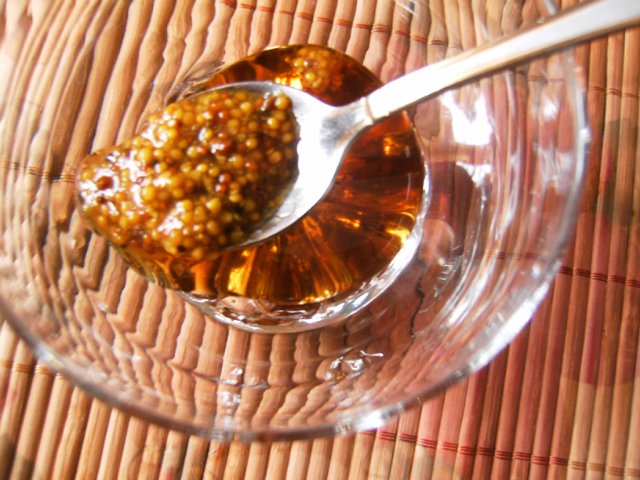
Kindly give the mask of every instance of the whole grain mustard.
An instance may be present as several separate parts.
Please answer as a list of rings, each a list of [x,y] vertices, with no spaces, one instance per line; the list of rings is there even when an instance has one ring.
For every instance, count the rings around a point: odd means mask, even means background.
[[[78,191],[81,210],[97,232],[122,249],[195,261],[213,257],[221,250],[242,242],[248,232],[274,211],[295,179],[297,171],[297,127],[289,98],[282,94],[270,95],[236,89],[203,93],[168,105],[162,113],[152,116],[139,134],[119,146],[99,151],[89,156],[82,162],[78,175]]]

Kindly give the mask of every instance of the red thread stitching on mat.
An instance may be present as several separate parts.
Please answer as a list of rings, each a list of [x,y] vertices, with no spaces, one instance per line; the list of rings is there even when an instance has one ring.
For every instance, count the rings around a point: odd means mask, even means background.
[[[328,17],[321,16],[317,16],[319,17],[316,17],[316,20],[320,22],[325,23],[331,24],[332,23],[332,19]]]
[[[605,465],[601,464],[602,463],[589,462],[587,465],[587,469],[590,470],[592,470],[605,473]]]
[[[413,434],[403,433],[396,434],[392,432],[383,430],[362,432],[362,434],[376,437],[383,440],[392,440],[396,439],[410,442],[415,441],[418,446],[430,449],[438,449],[465,455],[474,455],[492,457],[503,460],[514,460],[523,461],[538,465],[570,466],[574,470],[606,472],[618,476],[640,477],[640,469],[615,467],[593,462],[586,463],[555,456],[548,457],[530,454],[530,452],[518,451],[498,450],[486,447],[475,447],[460,445],[453,442],[441,442],[431,439],[417,437]]]
[[[376,435],[378,439],[384,440],[395,441],[396,437],[396,433],[382,430],[379,430]]]
[[[373,34],[374,33],[383,33],[387,34],[391,31],[389,26],[382,24],[374,24],[371,29]]]
[[[313,20],[313,16],[311,13],[307,12],[298,12],[296,15],[296,17],[306,21],[310,22]]]
[[[624,468],[611,466],[607,466],[606,469],[606,473],[617,476],[622,477],[624,476]]]
[[[531,455],[530,457],[530,461],[532,464],[546,466],[550,464],[550,460],[549,458],[536,455]]]
[[[477,453],[477,448],[468,446],[461,445],[463,446],[459,446],[458,453],[464,455],[471,456],[475,456]]]
[[[635,93],[626,91],[622,91],[619,89],[608,87],[610,88],[605,88],[600,86],[590,84],[592,85],[588,85],[587,90],[596,92],[601,93],[605,95],[610,95],[625,98],[629,98],[637,100],[640,100],[640,94]]]
[[[354,28],[366,30],[370,30],[372,29],[372,25],[371,24],[361,23],[357,23],[353,25],[353,29]]]
[[[495,449],[484,447],[478,447],[477,450],[477,454],[481,456],[493,456],[495,451],[493,450]]]
[[[514,451],[513,454],[513,459],[516,460],[524,461],[529,462],[531,461],[532,457],[531,453],[527,452]]]
[[[458,443],[448,442],[445,441],[440,443],[440,449],[446,451],[453,452],[457,452],[458,450]]]
[[[56,375],[57,374],[45,366],[40,364],[37,364],[33,372],[37,375],[43,375],[51,377],[55,377]]]
[[[583,470],[586,470],[586,463],[582,462],[579,462],[574,460],[569,462],[569,467],[573,469],[585,471]]]
[[[514,453],[509,451],[497,450],[496,449],[494,456],[496,458],[502,460],[512,460],[514,457]]]
[[[617,283],[624,284],[626,280],[625,281],[625,277],[617,275],[613,275],[611,274],[607,276],[608,281],[615,283]]]
[[[424,36],[417,34],[410,34],[409,37],[412,40],[421,44],[422,44],[426,45],[428,42],[428,38]]]
[[[272,6],[264,5],[258,5],[260,6],[256,6],[256,11],[263,13],[272,14],[273,14],[275,10]]]
[[[34,372],[35,366],[34,364],[30,364],[20,363],[14,361],[10,359],[2,359],[0,362],[0,368],[4,368],[16,372],[21,373],[25,373],[29,374]]]
[[[565,458],[552,456],[548,460],[550,465],[564,466],[568,466],[569,461]],[[546,458],[544,457],[535,457],[541,459]]]
[[[634,279],[630,279],[624,276],[594,272],[584,269],[574,268],[567,266],[561,266],[558,273],[565,275],[582,277],[597,281],[604,282],[616,283],[630,287],[634,287],[636,288],[640,287],[640,280]]]
[[[407,433],[403,432],[399,432],[397,436],[400,441],[408,442],[412,443],[416,443],[418,437],[414,434]]]
[[[571,275],[575,275],[585,277],[590,277],[590,272],[589,270],[577,268],[573,269],[573,274],[572,272],[572,268],[568,266],[561,266],[560,269],[561,272],[564,273]]]
[[[586,269],[574,268],[564,265],[559,268],[559,273],[565,275],[582,277],[597,281],[615,283],[636,288],[640,287],[640,279],[628,278],[624,276],[595,272]],[[531,252],[527,252],[523,254],[517,254],[501,251],[499,252],[487,253],[501,260],[510,259],[519,259],[523,258],[529,260],[535,260],[539,258],[538,254]]]
[[[383,430],[379,430],[377,431],[373,430],[371,431],[367,431],[361,432],[363,435],[374,436],[380,439],[393,441],[397,440],[412,443],[417,443],[417,435],[404,432],[397,433],[389,431]]]
[[[436,449],[437,447],[437,441],[429,439],[423,438],[418,438],[417,445],[427,448],[432,449]]]
[[[230,8],[235,9],[236,7],[236,1],[234,0],[219,0],[220,3]]]
[[[277,13],[284,15],[292,16],[296,13],[295,12],[291,10],[287,10],[281,9],[277,11],[279,12]]]
[[[251,4],[243,3],[242,3],[238,5],[238,8],[243,9],[251,10],[252,11],[256,9],[256,6]]]
[[[342,27],[351,28],[353,22],[347,19],[337,19],[334,21],[335,25]]]
[[[26,174],[35,176],[45,180],[54,180],[60,182],[75,183],[76,177],[74,173],[63,173],[58,176],[55,176],[50,173],[45,171],[38,167],[21,165],[16,162],[12,162],[0,161],[0,169],[12,170],[26,173]]]

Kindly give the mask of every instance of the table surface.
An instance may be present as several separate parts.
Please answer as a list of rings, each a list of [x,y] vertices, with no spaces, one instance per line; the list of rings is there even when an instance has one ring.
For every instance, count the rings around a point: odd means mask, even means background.
[[[526,329],[490,365],[380,429],[337,438],[287,442],[223,443],[186,435],[142,421],[94,399],[39,363],[10,327],[0,317],[0,478],[297,478],[441,479],[446,478],[640,478],[640,357],[639,353],[640,299],[640,209],[639,74],[640,28],[633,28],[579,47],[576,54],[587,88],[587,105],[592,137],[586,191],[573,240],[549,294]],[[336,17],[326,27],[346,24]]]

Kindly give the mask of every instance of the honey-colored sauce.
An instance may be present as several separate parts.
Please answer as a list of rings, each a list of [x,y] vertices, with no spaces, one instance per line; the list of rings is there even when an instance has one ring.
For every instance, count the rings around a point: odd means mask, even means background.
[[[396,115],[374,127],[357,140],[347,155],[330,192],[307,216],[282,233],[263,243],[244,249],[223,249],[214,255],[205,255],[199,259],[140,251],[123,253],[133,266],[164,286],[183,291],[201,298],[237,298],[261,302],[274,308],[287,308],[346,298],[387,268],[413,230],[423,203],[425,170],[423,158],[415,135],[406,115]],[[201,82],[189,85],[181,94],[182,99],[211,87],[242,81],[259,80],[272,81],[305,90],[329,104],[342,105],[361,97],[381,86],[379,80],[359,63],[344,54],[322,47],[308,46],[290,46],[265,51],[223,68]]]

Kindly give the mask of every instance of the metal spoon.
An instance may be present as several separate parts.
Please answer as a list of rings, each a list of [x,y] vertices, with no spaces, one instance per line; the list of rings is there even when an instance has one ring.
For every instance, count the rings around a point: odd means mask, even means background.
[[[280,232],[297,221],[322,199],[331,186],[345,154],[356,138],[367,128],[392,114],[458,85],[546,53],[634,24],[640,20],[640,0],[595,0],[565,11],[496,41],[465,52],[459,55],[425,67],[392,81],[365,97],[343,107],[329,106],[303,91],[269,82],[241,82],[217,88],[240,88],[262,93],[281,92],[290,97],[299,128],[298,163],[299,174],[293,186],[274,215],[246,238],[241,247],[262,241]]]

